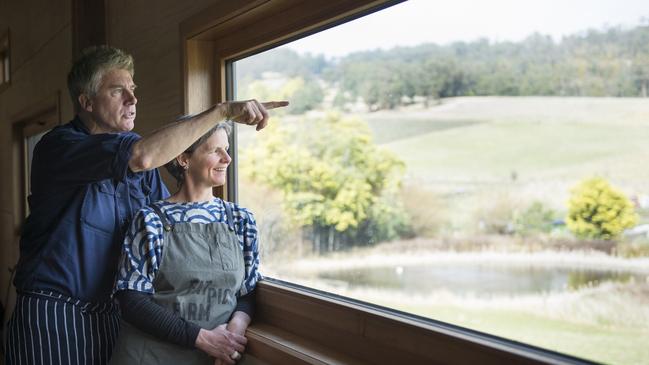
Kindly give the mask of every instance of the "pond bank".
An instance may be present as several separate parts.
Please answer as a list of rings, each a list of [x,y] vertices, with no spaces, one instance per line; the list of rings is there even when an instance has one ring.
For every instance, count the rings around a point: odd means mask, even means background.
[[[649,258],[626,258],[611,256],[598,251],[564,251],[511,252],[490,250],[471,252],[439,251],[415,251],[402,253],[388,252],[372,252],[372,250],[359,250],[322,256],[299,259],[288,263],[290,271],[307,273],[328,270],[336,270],[363,267],[402,266],[428,264],[473,264],[478,263],[488,265],[515,265],[552,267],[626,271],[649,274]]]

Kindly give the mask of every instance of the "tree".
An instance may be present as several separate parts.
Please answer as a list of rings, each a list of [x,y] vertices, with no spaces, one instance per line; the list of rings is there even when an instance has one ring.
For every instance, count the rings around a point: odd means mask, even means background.
[[[546,208],[540,201],[536,201],[519,214],[514,214],[514,230],[519,234],[524,236],[536,233],[546,233],[551,231],[552,229],[555,213],[552,209]]]
[[[566,222],[568,228],[577,236],[582,238],[612,240],[616,238],[626,229],[636,225],[637,217],[632,203],[623,193],[615,189],[603,178],[595,177],[583,181],[573,189],[569,204],[569,210]]]
[[[283,88],[282,97],[291,101],[289,112],[291,114],[302,114],[310,110],[317,108],[322,102],[324,98],[324,92],[318,83],[318,81],[314,79],[304,79],[300,77],[289,80]]]
[[[407,219],[401,204],[396,199],[404,167],[403,163],[393,155],[373,144],[367,123],[357,119],[343,118],[336,114],[330,114],[321,119],[300,121],[295,123],[279,122],[273,123],[259,142],[243,156],[241,168],[252,180],[265,184],[281,191],[283,196],[283,207],[293,223],[310,233],[315,250],[320,252],[336,250],[346,244],[368,244],[380,240],[393,239],[406,229]]]
[[[633,61],[632,68],[633,75],[638,92],[639,96],[643,97],[647,97],[648,93],[649,85],[649,56],[645,55],[636,57]]]
[[[288,49],[276,49],[236,62],[240,91],[248,90],[247,84],[271,74],[279,74],[286,80],[304,80],[304,90],[296,95],[295,103],[304,101],[304,105],[317,105],[320,93],[318,83],[309,80],[325,81],[337,87],[339,95],[336,106],[345,105],[348,96],[350,101],[363,100],[371,110],[392,109],[421,98],[426,102],[446,97],[482,95],[501,95],[524,96],[532,95],[637,97],[649,95],[649,26],[644,25],[628,29],[617,27],[599,30],[590,30],[563,37],[561,41],[555,42],[550,36],[534,33],[519,42],[491,42],[485,39],[469,42],[457,42],[446,45],[422,44],[418,46],[355,52],[336,60],[328,61],[321,55],[300,54]],[[291,113],[299,113],[305,107],[295,107]],[[267,82],[268,89],[272,89],[278,83]],[[254,98],[263,99],[259,95],[251,94]]]

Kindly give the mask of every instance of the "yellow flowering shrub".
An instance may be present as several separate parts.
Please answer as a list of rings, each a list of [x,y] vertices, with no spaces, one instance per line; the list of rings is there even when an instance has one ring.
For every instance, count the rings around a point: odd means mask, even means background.
[[[578,237],[582,238],[611,240],[617,238],[626,229],[635,226],[638,219],[631,201],[621,192],[611,186],[604,178],[595,177],[583,181],[573,189],[568,205],[569,210],[566,220],[567,227]]]

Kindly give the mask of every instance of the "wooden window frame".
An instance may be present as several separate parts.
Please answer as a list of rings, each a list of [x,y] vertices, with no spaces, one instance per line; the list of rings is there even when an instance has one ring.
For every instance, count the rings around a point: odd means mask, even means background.
[[[10,37],[10,33],[9,28],[0,33],[0,93],[6,89],[11,85],[11,66]]]
[[[29,182],[28,181],[29,177],[26,169],[27,161],[27,155],[25,139],[50,129],[61,124],[60,93],[58,91],[52,96],[34,105],[29,109],[15,115],[11,118],[12,122],[12,152],[14,204],[14,239],[17,241],[20,235],[20,231],[23,223],[28,214],[28,204],[27,199]]]
[[[429,319],[272,279],[265,279],[257,285],[257,312],[247,334],[249,340],[246,353],[262,364],[470,364],[591,364],[585,360]],[[231,62],[276,46],[337,25],[403,1],[399,0],[216,0],[211,6],[180,24],[184,113],[197,113],[216,103],[232,99],[232,85],[227,85]],[[230,187],[216,192],[227,199],[227,191],[233,192],[236,181],[229,180]],[[236,154],[236,134],[231,144]],[[236,171],[231,168],[228,175],[236,177]]]

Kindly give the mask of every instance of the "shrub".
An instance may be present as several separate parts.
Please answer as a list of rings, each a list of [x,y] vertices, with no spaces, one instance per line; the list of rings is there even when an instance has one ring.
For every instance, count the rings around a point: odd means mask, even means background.
[[[514,228],[517,233],[523,235],[528,235],[532,233],[547,233],[552,230],[555,213],[552,209],[546,208],[540,201],[535,201],[525,210],[519,214],[516,215],[514,221]]]
[[[442,197],[416,184],[410,184],[402,188],[400,193],[404,208],[408,215],[412,236],[421,237],[435,237],[448,223],[448,209],[445,202]]]
[[[616,238],[627,228],[634,226],[637,221],[637,216],[630,200],[621,192],[615,189],[603,178],[595,177],[583,181],[574,188],[568,206],[568,215],[566,219],[566,225],[577,237],[581,238],[610,240]]]
[[[476,202],[477,207],[474,213],[474,219],[480,232],[491,234],[508,235],[514,233],[514,212],[517,210],[518,204],[514,198],[509,194],[495,191],[492,191],[482,199]]]

